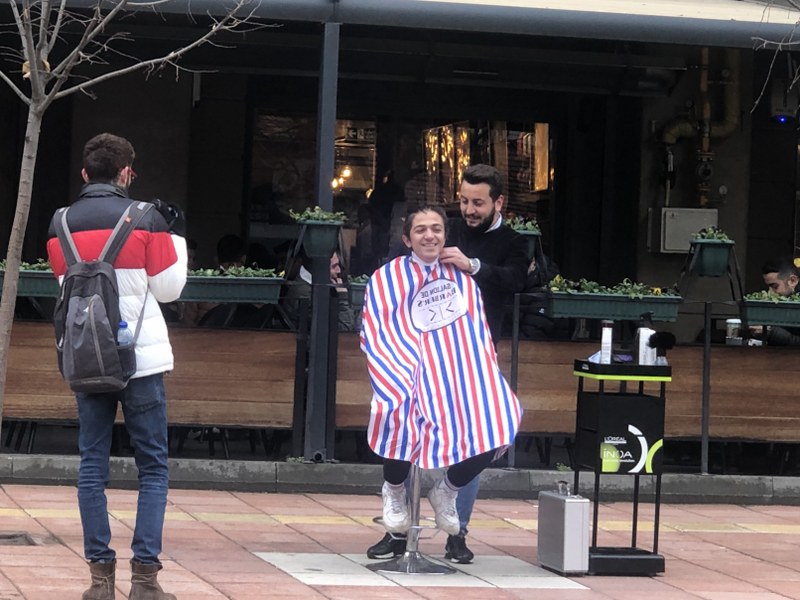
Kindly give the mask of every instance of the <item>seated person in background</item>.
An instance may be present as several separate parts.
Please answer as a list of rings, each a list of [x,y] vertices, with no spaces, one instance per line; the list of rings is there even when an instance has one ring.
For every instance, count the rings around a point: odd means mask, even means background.
[[[291,275],[288,282],[282,304],[286,313],[295,324],[299,323],[300,305],[300,299],[311,299],[312,293],[312,284],[311,261],[301,250],[297,257],[301,262],[296,273]],[[354,329],[355,318],[354,311],[350,303],[347,289],[343,283],[341,261],[337,250],[330,258],[330,273],[331,293],[337,295],[338,301],[338,331],[350,331]]]
[[[771,292],[787,297],[799,293],[798,286],[800,282],[800,269],[797,265],[800,260],[790,256],[786,256],[766,262],[761,269],[764,282]],[[749,333],[757,339],[761,339],[768,344],[777,346],[800,345],[800,328],[786,328],[774,326],[752,326]]]
[[[462,528],[456,506],[458,490],[476,478],[514,440],[521,418],[521,405],[501,374],[478,286],[472,276],[453,265],[439,262],[446,238],[446,217],[441,207],[427,206],[409,215],[404,223],[403,238],[413,254],[392,260],[372,274],[366,289],[360,346],[366,355],[373,391],[367,439],[372,450],[383,458],[383,525],[390,533],[405,533],[411,525],[405,483],[413,463],[424,469],[447,468],[445,475],[431,489],[427,496],[434,511],[437,528],[457,536]]]
[[[182,324],[189,326],[230,327],[247,327],[251,316],[257,311],[257,307],[252,304],[229,303],[221,304],[210,302],[190,302],[184,304]],[[217,242],[216,262],[220,270],[244,266],[245,256],[245,244],[239,236],[234,234],[226,234]]]
[[[547,303],[545,297],[540,298],[523,295],[520,299],[520,336],[525,339],[531,339],[535,340],[568,337],[568,322],[563,319],[554,319],[543,313]],[[558,265],[543,253],[537,243],[534,256],[529,265],[524,293],[546,292],[550,282],[560,271]]]

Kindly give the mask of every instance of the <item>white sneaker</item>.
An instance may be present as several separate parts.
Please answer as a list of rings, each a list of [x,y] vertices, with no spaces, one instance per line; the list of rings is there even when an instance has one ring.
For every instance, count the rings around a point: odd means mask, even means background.
[[[435,513],[435,520],[437,527],[450,535],[457,535],[460,531],[460,523],[456,506],[456,499],[458,492],[449,488],[443,479],[432,487],[428,494],[428,499]]]
[[[391,486],[388,482],[384,482],[382,490],[383,506],[383,525],[388,532],[395,533],[406,533],[410,527],[410,516],[407,503],[407,499],[405,486],[403,485],[397,487]]]

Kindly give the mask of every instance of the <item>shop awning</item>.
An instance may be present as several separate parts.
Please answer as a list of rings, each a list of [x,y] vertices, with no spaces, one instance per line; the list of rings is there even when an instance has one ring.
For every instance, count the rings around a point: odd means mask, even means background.
[[[799,36],[797,29],[800,12],[790,6],[786,0],[390,0],[263,0],[255,11],[257,16],[267,19],[320,22],[333,21],[346,24],[389,26],[534,35],[539,36],[739,47],[754,47],[756,37],[777,41]],[[200,14],[208,12],[218,14],[227,3],[216,0],[173,0],[157,8],[163,12]],[[69,0],[69,5],[87,7],[95,4],[97,0]]]

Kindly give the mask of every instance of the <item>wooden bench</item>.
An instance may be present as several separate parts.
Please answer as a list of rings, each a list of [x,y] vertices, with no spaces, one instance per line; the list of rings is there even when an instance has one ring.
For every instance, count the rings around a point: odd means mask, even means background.
[[[169,331],[175,357],[175,369],[165,377],[168,402],[168,418],[171,425],[208,425],[230,427],[291,428],[296,347],[294,333],[285,332],[174,328]],[[64,382],[57,369],[52,325],[45,323],[17,322],[13,328],[3,418],[45,422],[78,422],[74,396]]]
[[[296,353],[295,334],[288,332],[174,328],[169,331],[175,354],[175,370],[166,377],[169,421],[172,425],[291,429],[292,425]],[[710,436],[716,440],[751,440],[775,442],[800,442],[800,404],[796,400],[795,372],[800,372],[800,348],[747,348],[714,346],[711,353]],[[572,435],[574,428],[577,381],[572,373],[574,358],[590,356],[597,348],[596,342],[523,342],[519,346],[518,393],[525,411],[520,432],[535,435]],[[56,370],[52,325],[45,323],[18,322],[14,324],[3,416],[7,419],[47,422],[77,422],[74,398]],[[667,385],[666,437],[697,439],[701,438],[702,346],[679,346],[668,353],[674,380]],[[336,403],[336,427],[342,429],[365,429],[368,422],[371,393],[364,356],[358,347],[358,334],[343,333],[338,336]],[[504,340],[500,346],[500,362],[505,373],[510,373],[511,343]]]
[[[800,402],[796,401],[796,379],[793,374],[800,371],[800,348],[753,348],[714,346],[711,353],[710,392],[710,437],[721,440],[800,442]],[[589,356],[597,350],[597,342],[521,341],[519,350],[518,395],[525,412],[520,432],[530,434],[569,435],[574,434],[577,381],[573,373],[573,359]],[[665,437],[699,439],[701,435],[703,349],[699,346],[679,346],[669,352],[668,358],[672,367],[673,379],[667,386]],[[341,335],[339,343],[336,423],[340,428],[365,428],[368,422],[371,392],[364,358],[358,347],[358,338],[354,335]],[[511,343],[504,340],[500,345],[499,358],[504,373],[510,374]],[[649,384],[645,389],[646,393],[657,394],[656,384]]]

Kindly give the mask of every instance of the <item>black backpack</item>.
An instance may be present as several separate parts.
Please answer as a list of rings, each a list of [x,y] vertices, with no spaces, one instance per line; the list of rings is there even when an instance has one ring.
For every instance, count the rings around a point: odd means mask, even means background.
[[[136,371],[135,344],[139,334],[144,313],[144,306],[137,322],[133,343],[122,347],[117,345],[117,332],[120,324],[119,291],[113,263],[129,236],[152,205],[146,202],[132,202],[120,218],[97,260],[82,261],[67,224],[68,208],[58,209],[54,219],[54,224],[67,267],[61,286],[54,313],[54,320],[59,369],[72,390],[90,394],[119,391],[125,388],[129,379]]]

